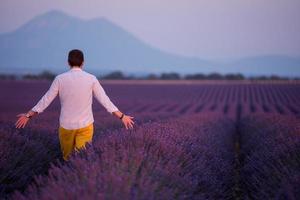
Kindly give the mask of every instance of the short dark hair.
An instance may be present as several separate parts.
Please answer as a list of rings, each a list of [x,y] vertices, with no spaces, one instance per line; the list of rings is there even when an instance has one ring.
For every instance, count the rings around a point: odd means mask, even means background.
[[[69,64],[73,67],[74,66],[81,66],[84,60],[84,57],[83,52],[78,49],[74,49],[70,51],[69,52],[68,56],[68,60]]]

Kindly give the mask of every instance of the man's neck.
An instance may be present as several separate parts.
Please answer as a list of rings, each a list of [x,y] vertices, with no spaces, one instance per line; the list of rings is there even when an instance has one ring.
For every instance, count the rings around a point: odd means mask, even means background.
[[[74,66],[72,67],[71,68],[71,69],[76,68],[82,69],[82,67],[78,66]]]

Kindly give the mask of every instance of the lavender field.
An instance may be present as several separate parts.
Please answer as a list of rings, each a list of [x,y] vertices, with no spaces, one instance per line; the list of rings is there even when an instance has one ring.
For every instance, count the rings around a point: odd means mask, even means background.
[[[17,113],[29,111],[50,86],[50,81],[0,81],[0,195],[2,199],[43,199],[144,199],[300,199],[300,82],[245,82],[241,81],[229,82],[212,81],[202,82],[173,82],[169,84],[165,82],[152,83],[148,82],[139,83],[121,82],[100,82],[111,99],[124,113],[135,117],[135,129],[126,131],[120,121],[105,111],[105,109],[94,100],[95,131],[92,145],[88,146],[86,150],[72,156],[69,162],[62,162],[57,131],[60,106],[57,98],[44,112],[32,120],[26,129],[20,130],[13,128]]]

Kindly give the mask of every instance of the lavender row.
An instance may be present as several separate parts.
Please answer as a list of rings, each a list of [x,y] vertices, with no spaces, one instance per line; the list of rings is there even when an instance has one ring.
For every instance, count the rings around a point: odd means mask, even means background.
[[[0,189],[0,197],[7,197],[15,190],[23,191],[33,180],[33,176],[46,174],[52,162],[61,161],[61,153],[58,138],[58,121],[53,119],[56,117],[56,113],[50,113],[50,115],[40,117],[32,120],[26,129],[19,130],[15,128],[13,123],[0,116],[0,147],[1,151],[0,162],[0,180],[1,184]],[[123,127],[122,123],[110,115],[96,114],[95,117],[95,131],[94,138],[101,137],[104,131],[122,129]],[[166,114],[159,114],[155,116],[146,114],[135,115],[136,126],[146,122],[153,122],[159,120],[165,120],[171,117],[176,117],[176,115]]]
[[[233,118],[238,118],[237,113],[239,108],[243,108],[240,115],[245,116],[249,114],[262,113],[288,115],[296,116],[300,117],[300,106],[299,102],[300,84],[270,84],[260,84],[256,83],[242,84],[215,84],[193,84],[189,85],[179,84],[172,85],[164,84],[160,85],[150,84],[102,84],[112,101],[123,111],[134,116],[140,113],[150,113],[154,115],[158,113],[189,114],[204,114],[212,112],[231,116],[231,110],[234,114]],[[5,95],[0,96],[0,109],[3,114],[11,119],[21,111],[30,109],[46,91],[50,85],[50,82],[44,81],[0,81],[0,89]],[[53,115],[57,116],[60,106],[57,98],[47,109],[47,116],[49,112],[57,112]],[[95,102],[93,106],[96,112],[105,113],[103,107]]]
[[[34,175],[39,174],[46,174],[51,162],[55,162],[60,156],[59,143],[57,138],[51,136],[48,131],[35,131],[28,129],[19,131],[13,128],[13,124],[7,123],[6,124],[0,123],[0,183],[1,181],[0,190],[0,197],[5,198],[15,190],[24,190],[33,180]]]
[[[241,150],[240,163],[241,180],[244,199],[295,199],[300,196],[299,188],[300,182],[300,120],[290,117],[283,117],[280,115],[265,115],[261,114],[245,117],[239,124],[239,131],[241,136],[240,141]]]
[[[232,187],[234,183],[234,171],[233,167],[234,157],[234,126],[231,120],[223,119],[218,116],[209,116],[203,117],[192,116],[184,118],[144,124],[131,131],[111,131],[103,134],[94,141],[86,150],[72,156],[69,164],[54,166],[50,169],[48,177],[36,177],[37,185],[31,185],[25,194],[15,193],[14,199],[118,199],[122,196],[122,199],[231,199],[233,194]]]

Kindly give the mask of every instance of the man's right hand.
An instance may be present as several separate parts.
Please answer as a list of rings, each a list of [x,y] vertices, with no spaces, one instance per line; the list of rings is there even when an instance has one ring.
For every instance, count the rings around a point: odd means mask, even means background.
[[[132,129],[133,127],[134,121],[132,120],[134,117],[126,115],[124,115],[122,119],[122,121],[126,129],[130,129],[128,128]]]

